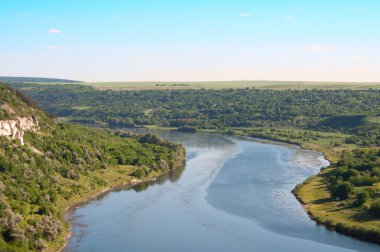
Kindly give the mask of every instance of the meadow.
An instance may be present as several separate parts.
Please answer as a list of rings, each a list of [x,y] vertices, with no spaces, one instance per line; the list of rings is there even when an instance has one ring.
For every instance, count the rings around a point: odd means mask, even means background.
[[[311,89],[380,89],[380,83],[374,82],[318,82],[296,81],[211,81],[209,82],[86,82],[81,84],[92,86],[98,89],[143,90],[155,89],[159,90],[174,89],[217,89],[240,88],[277,89],[275,90],[294,89],[296,90]]]

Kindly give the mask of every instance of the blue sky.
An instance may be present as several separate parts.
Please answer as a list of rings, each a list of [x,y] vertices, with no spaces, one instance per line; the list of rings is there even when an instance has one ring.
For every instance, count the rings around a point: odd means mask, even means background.
[[[92,81],[197,81],[220,80],[288,80],[341,81],[380,81],[379,63],[380,59],[380,1],[376,0],[207,0],[200,1],[190,0],[103,0],[0,0],[0,58],[0,75],[56,77]]]

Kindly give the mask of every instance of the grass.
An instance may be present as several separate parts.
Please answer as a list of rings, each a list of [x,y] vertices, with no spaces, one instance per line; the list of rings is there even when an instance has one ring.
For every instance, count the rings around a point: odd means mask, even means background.
[[[380,244],[380,219],[369,215],[365,208],[352,207],[352,200],[346,201],[336,201],[330,197],[330,193],[327,187],[329,177],[335,174],[335,170],[334,165],[322,170],[319,174],[309,178],[301,184],[296,186],[293,192],[296,197],[304,206],[310,217],[318,223],[342,233],[364,240],[374,242]],[[263,128],[230,128],[223,131],[211,130],[205,130],[209,132],[222,132],[232,134],[247,136],[251,136],[257,133],[261,133],[269,139],[282,141],[297,144],[304,148],[322,152],[330,162],[334,163],[339,160],[340,155],[343,151],[356,149],[361,147],[353,144],[345,144],[345,139],[348,135],[337,133],[302,130],[298,129],[288,128],[271,129]],[[299,135],[308,136],[303,138],[295,137]],[[377,185],[372,186],[380,189],[380,183]],[[358,189],[356,190],[364,190],[362,188]]]
[[[99,89],[131,90],[160,89],[164,90],[169,89],[215,89],[238,88],[246,88],[273,89],[283,90],[284,89],[312,89],[316,88],[321,89],[367,89],[371,88],[376,89],[380,89],[380,83],[370,82],[317,82],[295,81],[211,81],[209,82],[93,82],[83,83],[86,85],[93,86]]]
[[[72,109],[77,110],[87,110],[92,108],[89,106],[75,106],[73,107],[72,108]]]
[[[228,128],[223,131],[211,130],[204,130],[210,132],[223,132],[232,133],[236,135],[251,136],[261,138],[265,138],[299,145],[306,149],[316,150],[323,153],[327,159],[333,162],[337,161],[342,151],[356,149],[359,146],[352,144],[346,144],[345,140],[349,135],[340,133],[306,130],[287,127],[272,129],[274,128],[252,127],[247,128]]]
[[[327,168],[319,174],[308,179],[294,190],[296,197],[304,204],[305,208],[312,219],[319,223],[324,225],[329,228],[334,229],[344,234],[365,240],[380,243],[380,220],[372,217],[365,211],[361,208],[355,208],[350,206],[346,203],[342,203],[331,198],[327,187],[327,180],[334,172],[334,168]]]
[[[74,181],[67,179],[61,181],[64,187],[69,188],[74,184],[81,185],[82,193],[76,195],[68,200],[61,198],[60,197],[57,203],[57,207],[61,210],[61,214],[64,216],[69,207],[75,206],[89,200],[110,189],[116,186],[123,186],[121,185],[129,186],[131,185],[135,178],[129,175],[131,173],[136,169],[136,167],[130,166],[113,166],[115,167],[110,167],[104,170],[92,172],[90,176],[87,177],[83,176],[78,181]],[[55,251],[59,250],[66,241],[67,236],[59,236],[59,238],[52,243],[48,244],[49,248],[45,251]],[[65,223],[64,229],[64,233],[69,234],[70,226],[69,228],[69,223]],[[100,183],[94,183],[94,181],[98,181]],[[144,178],[144,180],[152,177],[149,176],[148,178]]]
[[[106,169],[92,172],[88,177],[83,176],[77,181],[73,181],[69,179],[66,179],[60,182],[68,188],[74,185],[80,185],[82,192],[67,200],[60,198],[57,203],[57,207],[61,210],[62,217],[66,215],[68,209],[77,206],[97,197],[106,192],[112,189],[122,187],[131,187],[141,183],[151,181],[164,174],[164,171],[152,171],[149,175],[139,179],[129,174],[135,171],[139,167],[126,165],[117,165],[119,166],[110,167]],[[48,245],[46,252],[60,251],[66,243],[68,237],[70,233],[70,227],[67,221],[64,226],[64,232],[67,236],[61,236],[56,240]],[[178,162],[174,167],[178,167],[183,165],[184,155]]]
[[[368,119],[367,120],[372,123],[375,123],[380,124],[380,116],[371,116],[373,117],[368,117]]]

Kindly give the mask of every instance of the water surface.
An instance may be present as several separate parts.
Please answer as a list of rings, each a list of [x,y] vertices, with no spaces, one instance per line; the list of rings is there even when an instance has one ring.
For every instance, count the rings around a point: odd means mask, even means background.
[[[301,182],[307,177],[318,172],[320,168],[328,163],[319,153],[303,150],[293,146],[260,142],[247,139],[241,139],[212,134],[190,134],[164,131],[159,133],[165,138],[183,143],[187,150],[187,164],[185,170],[181,169],[153,184],[142,185],[130,190],[120,190],[111,192],[78,208],[70,214],[70,220],[73,226],[73,234],[65,251],[129,251],[133,252],[162,251],[221,251],[290,251],[326,252],[333,251],[339,252],[348,251],[379,251],[379,246],[363,242],[335,233],[315,224],[306,214],[291,192],[295,185]]]

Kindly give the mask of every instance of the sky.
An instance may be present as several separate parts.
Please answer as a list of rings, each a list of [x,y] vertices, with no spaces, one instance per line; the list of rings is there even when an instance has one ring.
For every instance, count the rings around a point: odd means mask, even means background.
[[[22,76],[63,78],[87,81],[197,81],[262,80],[324,81],[380,82],[380,0],[189,0],[6,0],[0,0],[0,76]]]

